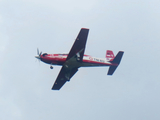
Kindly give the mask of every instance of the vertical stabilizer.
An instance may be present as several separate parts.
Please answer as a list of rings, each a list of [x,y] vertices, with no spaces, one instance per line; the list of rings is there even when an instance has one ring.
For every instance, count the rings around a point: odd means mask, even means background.
[[[115,57],[113,52],[111,50],[107,50],[106,53],[106,59],[110,61],[112,61],[114,58]]]

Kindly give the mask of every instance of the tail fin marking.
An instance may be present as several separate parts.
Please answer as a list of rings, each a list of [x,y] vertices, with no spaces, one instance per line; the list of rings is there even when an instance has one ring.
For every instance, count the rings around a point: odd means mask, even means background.
[[[110,61],[112,61],[114,58],[115,57],[113,52],[111,50],[107,50],[106,53],[106,59]]]

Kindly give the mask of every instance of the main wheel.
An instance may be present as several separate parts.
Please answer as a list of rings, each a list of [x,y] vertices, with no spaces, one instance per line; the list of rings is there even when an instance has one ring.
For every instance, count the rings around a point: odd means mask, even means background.
[[[50,69],[53,69],[52,65],[51,67],[50,65]]]

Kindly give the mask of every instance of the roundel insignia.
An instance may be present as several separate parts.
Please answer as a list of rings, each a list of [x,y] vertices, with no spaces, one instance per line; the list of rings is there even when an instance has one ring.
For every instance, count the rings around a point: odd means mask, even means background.
[[[93,58],[91,57],[88,58],[91,60],[93,60]]]

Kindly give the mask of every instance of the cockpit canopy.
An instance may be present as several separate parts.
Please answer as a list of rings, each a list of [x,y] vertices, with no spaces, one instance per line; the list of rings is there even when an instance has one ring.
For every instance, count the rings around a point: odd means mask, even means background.
[[[49,54],[46,53],[43,53],[42,55],[43,57]]]

